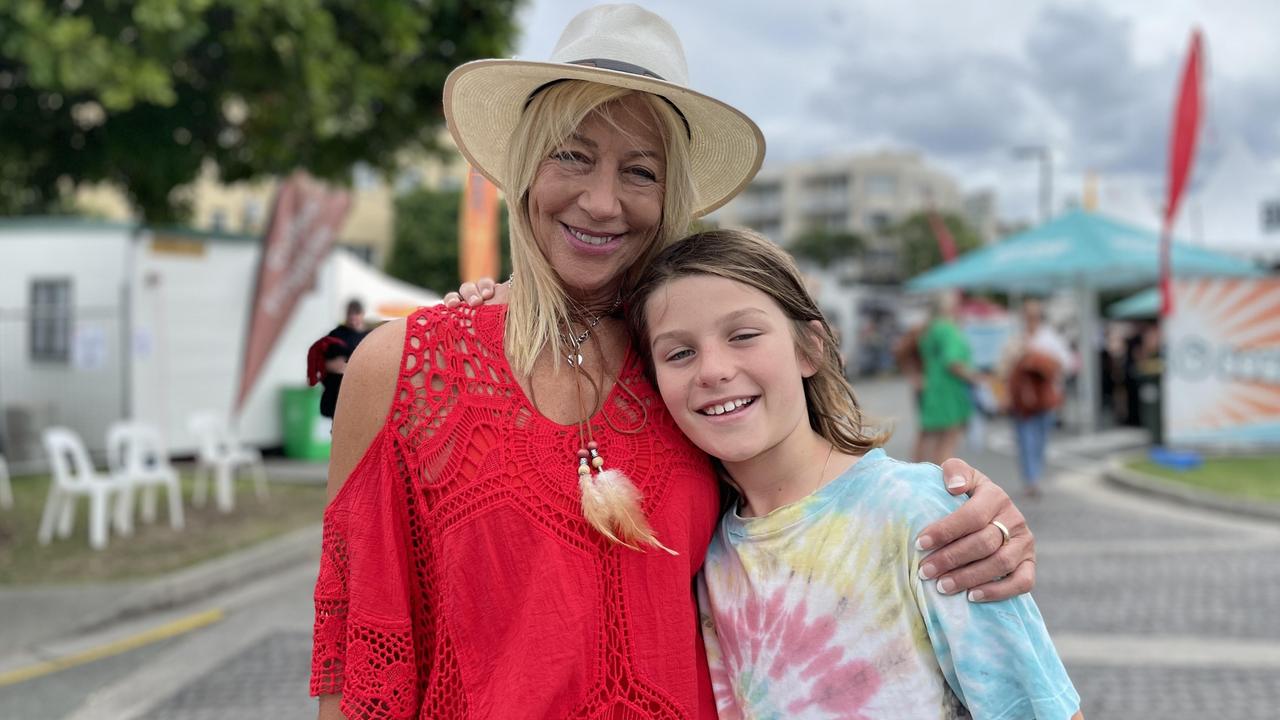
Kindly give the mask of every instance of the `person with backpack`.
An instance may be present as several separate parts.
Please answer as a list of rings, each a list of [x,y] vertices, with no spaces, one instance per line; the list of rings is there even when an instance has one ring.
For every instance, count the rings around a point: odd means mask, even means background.
[[[1048,436],[1053,425],[1055,412],[1061,406],[1063,378],[1071,363],[1071,354],[1067,343],[1055,329],[1044,321],[1042,302],[1037,299],[1027,299],[1022,306],[1023,331],[1010,339],[1003,352],[1001,365],[1006,379],[1008,409],[1013,420],[1021,474],[1028,496],[1038,497],[1044,469]]]
[[[320,403],[320,414],[325,418],[333,418],[342,381],[348,361],[358,345],[370,331],[365,322],[363,305],[358,299],[352,299],[347,303],[345,321],[311,346],[308,352],[308,383],[312,386],[323,382],[323,392]]]

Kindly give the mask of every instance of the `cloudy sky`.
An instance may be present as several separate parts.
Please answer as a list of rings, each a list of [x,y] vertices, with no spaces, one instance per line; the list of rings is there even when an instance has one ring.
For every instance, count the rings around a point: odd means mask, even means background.
[[[768,142],[767,164],[884,147],[915,148],[957,177],[966,189],[994,188],[1005,219],[1033,219],[1037,211],[1037,168],[1033,161],[1013,157],[1012,147],[1048,144],[1053,154],[1056,204],[1081,196],[1084,172],[1097,172],[1104,199],[1110,189],[1139,194],[1154,206],[1163,188],[1170,116],[1181,63],[1194,25],[1204,30],[1208,55],[1207,124],[1202,140],[1202,166],[1238,139],[1280,173],[1280,2],[1273,0],[1116,0],[1105,4],[1088,0],[912,0],[898,4],[871,0],[652,0],[642,4],[670,20],[684,41],[694,87],[743,109],[762,127]],[[530,0],[523,12],[519,57],[545,60],[568,19],[593,3],[576,0]]]

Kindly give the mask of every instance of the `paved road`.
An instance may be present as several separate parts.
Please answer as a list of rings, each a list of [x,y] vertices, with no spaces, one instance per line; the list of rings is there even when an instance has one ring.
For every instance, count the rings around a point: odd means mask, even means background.
[[[1134,718],[1244,720],[1280,717],[1280,538],[1280,524],[1185,508],[1115,489],[1099,478],[1099,460],[1105,454],[1085,445],[1060,440],[1052,453],[1054,475],[1043,498],[1035,501],[1020,494],[1008,427],[994,426],[989,433],[988,448],[966,448],[962,455],[1010,491],[1036,532],[1039,559],[1036,600],[1081,697],[1088,720],[1117,720]],[[868,409],[905,407],[905,388],[896,382],[860,385],[860,398]],[[889,451],[905,458],[913,429],[908,418],[900,418]]]
[[[995,449],[969,449],[963,454],[1014,493],[1040,539],[1037,600],[1084,703],[1085,716],[1093,720],[1142,718],[1240,720],[1277,717],[1280,695],[1280,525],[1176,507],[1114,489],[1097,479],[1092,449],[1059,443],[1055,476],[1044,497],[1034,502],[1019,495],[1004,432],[997,426],[990,437]],[[203,629],[113,658],[0,690],[0,717],[40,718],[183,720],[259,717],[313,719],[315,702],[305,697],[310,643],[309,597],[315,567],[303,567],[181,612],[190,613],[217,606],[226,618]],[[899,383],[860,383],[863,406],[873,410],[905,407],[906,389]],[[899,418],[890,452],[903,457],[911,435],[910,418]]]
[[[302,566],[172,612],[133,621],[126,627],[107,628],[98,638],[80,638],[77,646],[104,645],[138,634],[145,629],[215,612],[222,618],[195,630],[102,660],[0,689],[0,718],[30,720],[103,720],[225,718],[314,719],[316,703],[306,695],[310,647],[311,597],[316,567],[314,559]]]

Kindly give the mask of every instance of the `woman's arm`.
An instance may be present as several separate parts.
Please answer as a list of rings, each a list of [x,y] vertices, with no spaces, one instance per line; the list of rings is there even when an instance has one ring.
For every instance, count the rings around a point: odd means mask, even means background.
[[[340,711],[341,695],[323,695],[319,697],[319,708],[317,720],[347,720],[345,715]]]
[[[1029,592],[1035,584],[1035,540],[1023,516],[1005,491],[980,472],[959,459],[952,458],[942,464],[943,476],[951,494],[969,493],[971,498],[951,514],[925,528],[917,538],[917,547],[930,552],[921,566],[921,574],[924,579],[937,578],[939,591],[948,594],[967,590],[972,601],[996,601]],[[1009,530],[1010,540],[1005,544],[1001,531],[992,523],[993,519],[1001,522]]]
[[[401,319],[383,324],[371,332],[359,345],[348,362],[336,406],[333,424],[331,453],[328,474],[328,496],[332,500],[361,459],[386,420],[395,390],[406,331],[405,321]]]
[[[367,450],[385,422],[394,394],[405,335],[405,320],[398,320],[380,326],[361,342],[349,361],[339,395],[334,418],[331,454],[328,477],[328,498],[332,501]],[[318,720],[346,720],[340,709],[341,695],[319,695]]]
[[[952,514],[931,525],[922,532],[917,541],[922,550],[937,549],[929,555],[921,569],[930,578],[939,578],[939,589],[947,593],[970,591],[970,599],[976,601],[1000,600],[1030,591],[1035,581],[1034,537],[1026,525],[1025,519],[1004,490],[962,460],[952,458],[943,464],[943,475],[952,494],[970,493],[971,498]],[[445,295],[444,302],[452,308],[465,303],[471,306],[506,302],[507,287],[485,277],[476,283],[464,283],[459,290]],[[1010,541],[1002,546],[1003,535],[991,522],[997,519],[1009,529]],[[967,373],[967,365],[955,362]]]
[[[952,374],[970,384],[976,384],[980,379],[978,374],[971,369],[966,363],[960,362],[956,362],[947,367]]]

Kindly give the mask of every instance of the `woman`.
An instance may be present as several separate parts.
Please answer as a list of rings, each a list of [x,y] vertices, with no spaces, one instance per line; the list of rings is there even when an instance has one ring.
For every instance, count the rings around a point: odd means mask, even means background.
[[[970,365],[971,352],[968,341],[955,323],[957,299],[953,293],[944,293],[933,298],[930,321],[919,341],[923,381],[920,399],[920,440],[921,460],[936,464],[953,455],[973,410],[970,387],[979,380]]]
[[[576,717],[712,718],[715,710],[691,589],[716,521],[718,500],[709,462],[679,432],[644,374],[619,313],[621,289],[660,249],[683,235],[692,217],[724,204],[752,178],[763,157],[763,140],[754,124],[731,107],[688,89],[680,42],[666,21],[635,6],[602,6],[586,11],[569,23],[549,63],[484,60],[457,68],[445,85],[445,110],[451,132],[467,159],[504,189],[510,205],[514,279],[508,303],[461,309],[425,308],[366,337],[348,367],[336,417],[321,571],[317,584],[312,693],[321,696],[321,718]],[[931,577],[980,559],[939,582],[953,591],[977,586],[994,599],[1027,590],[1033,579],[1031,535],[1005,495],[979,477],[956,488],[980,486],[980,495],[917,541],[926,549],[936,546]],[[1013,532],[1009,543],[991,521],[997,517]],[[958,463],[946,477],[974,474]]]
[[[1070,350],[1066,342],[1051,325],[1044,322],[1043,307],[1039,299],[1027,298],[1022,305],[1023,330],[1009,339],[1003,350],[999,369],[1008,390],[1009,410],[1012,417],[1020,470],[1027,495],[1033,498],[1040,496],[1040,482],[1043,476],[1048,438],[1053,425],[1055,412],[1061,404],[1063,376],[1071,362]]]

